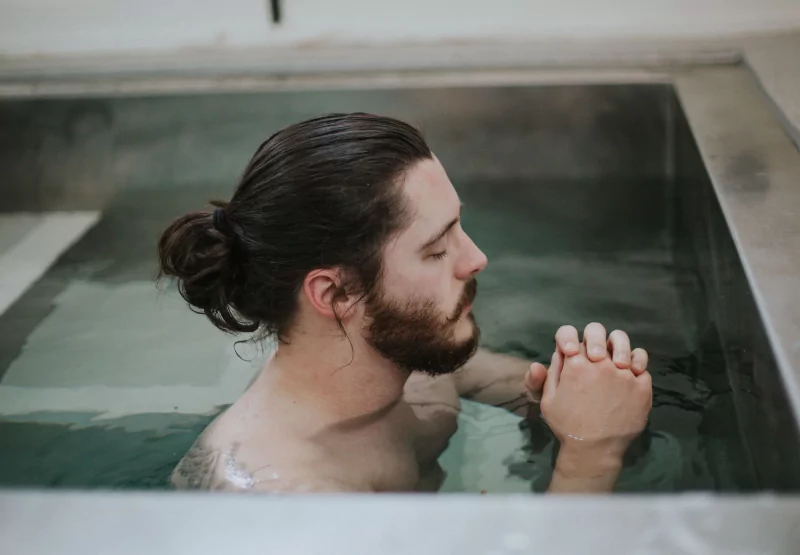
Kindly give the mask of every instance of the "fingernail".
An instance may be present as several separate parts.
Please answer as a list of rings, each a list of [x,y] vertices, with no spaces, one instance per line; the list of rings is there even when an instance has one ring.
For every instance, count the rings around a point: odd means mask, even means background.
[[[577,350],[577,344],[573,342],[567,342],[565,346],[565,349],[568,351],[573,351]]]
[[[591,348],[591,354],[596,355],[598,356],[603,354],[603,348],[600,346],[596,345]]]

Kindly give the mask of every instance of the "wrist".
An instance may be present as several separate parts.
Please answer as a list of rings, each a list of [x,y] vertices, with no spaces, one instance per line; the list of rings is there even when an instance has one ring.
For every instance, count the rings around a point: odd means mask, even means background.
[[[555,492],[574,492],[578,493],[605,492],[611,491],[622,468],[622,455],[618,453],[616,449],[610,449],[606,446],[575,446],[568,443],[561,446],[554,470],[550,491]]]
[[[589,477],[614,473],[619,473],[622,467],[622,455],[616,452],[599,447],[595,448],[579,448],[562,445],[557,460],[556,466],[563,474],[576,477]]]

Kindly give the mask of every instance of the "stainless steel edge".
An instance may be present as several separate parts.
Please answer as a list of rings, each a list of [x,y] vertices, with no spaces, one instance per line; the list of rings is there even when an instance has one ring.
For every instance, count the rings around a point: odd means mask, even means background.
[[[423,70],[371,71],[282,75],[267,73],[260,75],[229,75],[165,76],[125,78],[111,75],[102,78],[32,79],[17,81],[0,81],[0,98],[110,97],[198,93],[209,94],[222,94],[236,92],[264,92],[268,91],[403,88],[462,86],[524,86],[561,84],[668,83],[670,79],[669,68],[659,66],[625,68],[571,68],[487,69],[427,71]]]
[[[0,80],[39,79],[65,79],[85,77],[154,77],[295,75],[312,73],[427,70],[437,71],[494,68],[633,67],[637,66],[735,63],[741,59],[741,37],[686,40],[628,39],[502,40],[406,43],[388,44],[333,44],[293,45],[240,48],[204,48],[151,52],[107,52],[64,55],[0,56]]]
[[[604,70],[640,73],[642,68],[665,68],[695,65],[738,63],[742,57],[742,46],[735,39],[661,40],[584,40],[558,41],[506,41],[372,45],[352,45],[326,44],[240,49],[191,49],[153,53],[113,53],[53,56],[0,57],[0,97],[42,97],[87,94],[168,94],[172,92],[266,90],[284,86],[305,86],[321,79],[370,75],[380,80],[387,74],[403,74],[404,79],[419,74],[477,73],[481,72],[547,70],[556,73],[568,70]]]
[[[706,495],[627,497],[560,497],[439,495],[345,495],[274,497],[234,494],[171,494],[7,492],[0,494],[0,552],[31,555],[63,553],[146,554],[285,554],[370,555],[459,553],[480,555],[549,552],[602,555],[607,554],[749,553],[794,554],[800,544],[800,501],[776,497],[716,498]]]
[[[740,257],[775,356],[796,422],[800,422],[800,153],[773,111],[752,74],[744,67],[724,67],[690,71],[675,76],[676,91],[687,117]]]

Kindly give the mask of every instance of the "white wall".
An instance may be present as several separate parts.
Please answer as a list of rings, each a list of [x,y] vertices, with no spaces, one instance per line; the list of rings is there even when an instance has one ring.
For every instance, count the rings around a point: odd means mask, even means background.
[[[800,27],[800,0],[389,0],[284,0],[284,23],[274,28],[269,21],[268,0],[0,0],[0,54],[13,55],[159,50],[202,47],[259,46],[329,42],[381,42],[512,38],[673,36],[706,36]]]
[[[263,44],[268,34],[266,2],[255,0],[0,0],[0,53],[13,55],[47,53],[131,51],[172,49],[189,47],[227,45],[234,46]]]

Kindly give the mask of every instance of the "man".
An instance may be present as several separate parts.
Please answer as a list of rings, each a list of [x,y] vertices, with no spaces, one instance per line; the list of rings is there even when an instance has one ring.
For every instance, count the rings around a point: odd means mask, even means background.
[[[225,332],[278,336],[279,348],[244,394],[206,429],[175,470],[172,479],[175,487],[275,492],[436,490],[437,460],[455,429],[461,396],[527,414],[532,404],[541,400],[541,414],[562,445],[549,491],[608,491],[615,483],[627,445],[644,429],[653,399],[646,352],[631,349],[627,336],[618,330],[608,335],[599,323],[586,327],[581,341],[574,327],[560,328],[550,368],[478,350],[479,332],[471,312],[479,274],[488,262],[460,225],[461,202],[441,165],[416,129],[396,120],[364,114],[343,114],[306,121],[280,131],[262,144],[249,164],[230,203],[216,202],[215,212],[195,212],[174,220],[158,242],[162,274],[176,279],[183,298]]]

